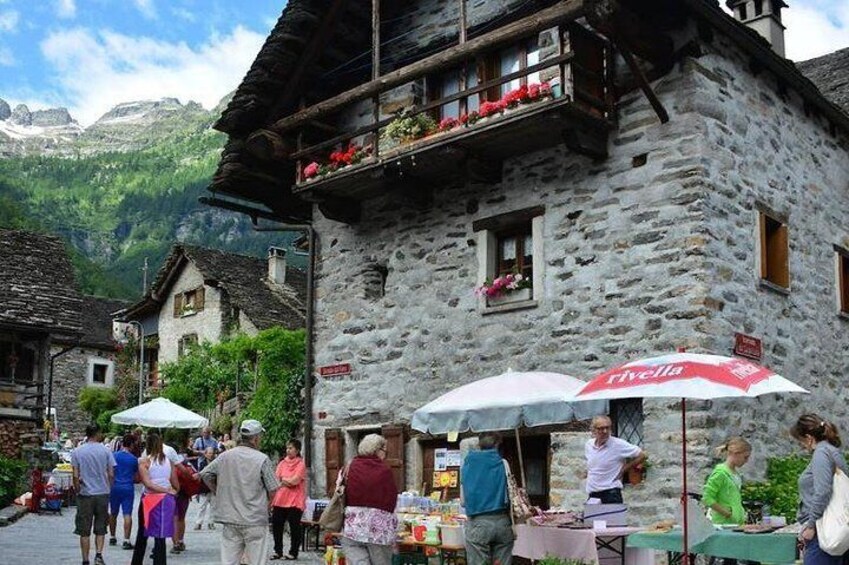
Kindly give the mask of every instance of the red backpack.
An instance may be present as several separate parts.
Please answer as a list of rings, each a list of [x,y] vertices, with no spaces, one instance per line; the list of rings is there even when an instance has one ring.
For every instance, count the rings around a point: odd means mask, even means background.
[[[209,492],[208,487],[191,468],[184,464],[180,463],[175,465],[177,473],[180,488],[179,489],[180,492],[190,497]]]

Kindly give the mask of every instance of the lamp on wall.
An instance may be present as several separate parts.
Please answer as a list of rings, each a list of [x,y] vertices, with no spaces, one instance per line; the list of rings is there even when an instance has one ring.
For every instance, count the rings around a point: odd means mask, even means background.
[[[144,385],[144,341],[145,337],[144,333],[144,329],[141,323],[135,320],[128,321],[128,324],[138,326],[140,344],[139,363],[139,385],[138,404],[141,405],[143,401]]]

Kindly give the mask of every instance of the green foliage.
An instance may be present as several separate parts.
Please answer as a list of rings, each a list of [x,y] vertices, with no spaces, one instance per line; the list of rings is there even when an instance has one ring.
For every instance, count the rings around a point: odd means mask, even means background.
[[[111,421],[111,416],[123,410],[123,408],[114,408],[112,409],[105,410],[96,417],[95,421],[98,425],[105,435],[111,436],[119,434],[123,432],[124,426],[117,424],[113,424]]]
[[[90,387],[86,387],[81,392],[79,396],[78,403],[81,409],[89,414],[92,420],[96,422],[103,413],[118,408],[118,396],[114,388]]]
[[[0,456],[0,509],[11,503],[18,494],[24,492],[24,488],[27,469],[27,464],[23,461]]]
[[[161,373],[167,385],[162,394],[174,402],[195,411],[210,410],[223,398],[227,398],[237,391],[241,392],[254,391],[241,417],[260,419],[267,431],[263,439],[263,448],[268,451],[283,452],[286,441],[298,433],[303,419],[303,405],[301,394],[303,383],[305,334],[304,330],[292,331],[281,328],[270,328],[253,337],[241,334],[218,344],[202,343],[195,347],[177,362],[162,364]],[[226,426],[226,430],[216,429],[220,433],[229,432],[231,424],[216,422],[215,428]]]
[[[744,483],[742,490],[743,503],[759,501],[771,506],[770,515],[784,516],[788,522],[795,521],[799,502],[797,480],[809,462],[810,458],[797,455],[792,455],[787,457],[769,459],[767,467],[767,480],[763,482]]]
[[[223,436],[225,434],[232,434],[233,423],[232,419],[229,414],[223,414],[216,418],[212,426],[213,432],[219,436]]]
[[[406,142],[418,139],[426,136],[436,131],[438,126],[434,119],[427,113],[412,114],[405,110],[397,117],[388,124],[382,133],[382,138],[398,142]]]

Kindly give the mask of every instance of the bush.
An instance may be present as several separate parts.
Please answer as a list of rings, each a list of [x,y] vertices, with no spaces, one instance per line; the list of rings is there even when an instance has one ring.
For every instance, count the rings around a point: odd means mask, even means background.
[[[117,408],[119,403],[116,391],[112,388],[90,387],[86,387],[81,391],[78,402],[80,408],[91,416],[91,420],[97,422],[102,413]]]
[[[25,461],[7,458],[0,455],[0,507],[4,507],[11,503],[14,498],[25,491],[25,483],[27,468]]]
[[[212,425],[213,432],[215,433],[220,437],[226,434],[231,434],[233,425],[232,419],[229,414],[224,414],[217,417]]]
[[[426,136],[438,130],[438,125],[432,117],[426,113],[412,114],[406,110],[388,124],[382,134],[382,137],[396,142],[409,142]]]
[[[770,515],[784,516],[789,523],[795,521],[799,502],[797,480],[809,462],[810,458],[797,455],[792,455],[784,458],[772,458],[768,460],[766,481],[747,483],[743,485],[742,494],[744,505],[748,502],[761,502],[770,506]]]

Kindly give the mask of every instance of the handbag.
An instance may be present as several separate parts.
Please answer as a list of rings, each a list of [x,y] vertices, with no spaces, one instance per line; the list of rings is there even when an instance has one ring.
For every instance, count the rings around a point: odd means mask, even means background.
[[[533,508],[529,500],[526,489],[519,487],[510,469],[509,464],[506,460],[502,459],[506,473],[507,483],[507,488],[509,500],[511,521],[513,525],[514,535],[516,534],[516,526],[527,522],[529,518],[534,515]]]
[[[832,480],[832,495],[822,517],[816,521],[816,530],[819,547],[825,552],[833,556],[841,556],[849,550],[849,478],[835,463],[835,468]]]
[[[318,521],[320,527],[331,533],[341,532],[344,525],[346,477],[348,468],[347,465],[342,471],[339,476],[335,490],[327,506],[321,514]]]

